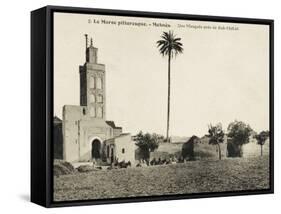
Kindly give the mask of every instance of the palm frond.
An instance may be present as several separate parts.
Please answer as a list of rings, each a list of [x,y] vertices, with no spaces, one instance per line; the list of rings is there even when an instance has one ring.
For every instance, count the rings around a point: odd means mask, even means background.
[[[159,40],[156,42],[157,46],[159,49],[160,54],[164,56],[169,55],[172,57],[176,57],[179,54],[183,52],[183,44],[180,42],[178,42],[182,40],[180,39],[182,38],[176,37],[172,31],[168,31],[170,32],[163,32],[163,34],[161,36],[161,40]]]

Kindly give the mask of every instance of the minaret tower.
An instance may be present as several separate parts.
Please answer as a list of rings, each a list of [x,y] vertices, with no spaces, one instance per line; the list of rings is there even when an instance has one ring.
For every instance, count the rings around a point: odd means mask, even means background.
[[[86,60],[85,64],[79,67],[80,73],[80,106],[87,106],[87,111],[83,112],[83,114],[89,116],[93,118],[99,118],[105,120],[106,116],[105,107],[106,100],[105,93],[105,64],[98,64],[98,49],[93,46],[93,38],[90,39],[90,46],[88,43],[88,36],[89,35],[85,34],[86,44],[86,51],[85,49],[86,56]]]

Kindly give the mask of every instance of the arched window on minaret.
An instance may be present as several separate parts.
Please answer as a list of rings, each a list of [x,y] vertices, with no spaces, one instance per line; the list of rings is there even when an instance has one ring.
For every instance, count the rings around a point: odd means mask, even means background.
[[[95,87],[95,80],[94,76],[90,76],[89,84],[89,88],[94,89]]]
[[[103,96],[102,95],[98,95],[97,97],[97,101],[98,103],[102,103],[103,101]]]
[[[91,93],[89,98],[90,102],[91,103],[95,103],[96,102],[95,95]]]
[[[94,106],[90,106],[90,116],[92,117],[96,117],[95,107]]]
[[[97,79],[97,89],[102,89],[102,78],[101,77],[97,77],[96,81]]]

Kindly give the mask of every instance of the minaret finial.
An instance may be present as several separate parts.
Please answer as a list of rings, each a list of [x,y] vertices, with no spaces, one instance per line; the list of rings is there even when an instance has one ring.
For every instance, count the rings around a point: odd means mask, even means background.
[[[91,37],[90,44],[91,48],[93,45],[93,39]]]
[[[86,42],[86,50],[88,47],[88,34],[84,34]]]

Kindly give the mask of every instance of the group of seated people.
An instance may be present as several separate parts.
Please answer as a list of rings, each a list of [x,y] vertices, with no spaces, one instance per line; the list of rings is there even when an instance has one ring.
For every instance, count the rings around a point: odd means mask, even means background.
[[[184,159],[180,157],[181,158],[172,157],[168,158],[164,158],[162,159],[159,157],[158,159],[154,158],[150,161],[144,159],[140,159],[136,166],[137,167],[144,167],[158,165],[162,165],[173,164],[180,163],[184,162]],[[121,168],[127,168],[132,166],[132,164],[129,160],[128,162],[124,161],[125,160],[119,162],[117,158],[111,165],[108,169]]]
[[[166,158],[162,160],[163,159],[159,158],[158,159],[157,161],[154,157],[150,162],[150,165],[161,165],[170,164],[174,164],[178,162],[177,158],[175,157],[171,157],[173,158]]]
[[[111,165],[108,169],[119,168],[124,168],[131,167],[131,165],[132,165],[130,161],[127,162],[125,161],[124,160],[119,162],[117,158]]]
[[[154,158],[150,161],[148,161],[143,159],[142,158],[136,166],[139,167],[143,167],[156,165],[160,165],[175,164],[183,161],[180,160],[182,159],[177,159],[176,157],[166,158],[161,159],[160,156],[158,159]]]

